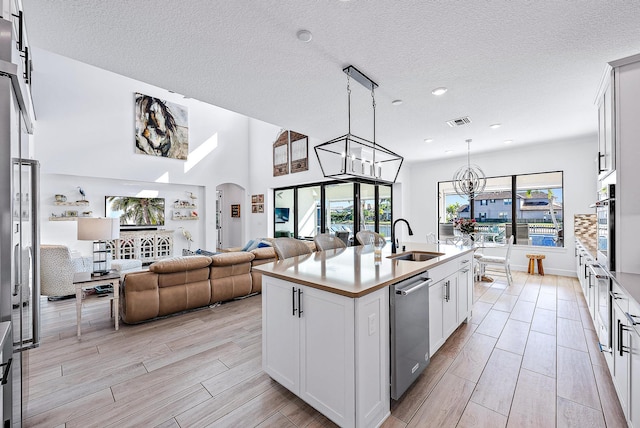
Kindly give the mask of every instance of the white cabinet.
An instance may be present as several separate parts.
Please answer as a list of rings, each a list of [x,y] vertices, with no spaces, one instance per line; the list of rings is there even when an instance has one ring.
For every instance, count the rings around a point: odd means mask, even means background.
[[[113,259],[138,259],[145,263],[173,256],[173,230],[168,230],[146,231],[121,231],[119,239],[106,241],[107,249],[111,251]]]
[[[601,180],[615,170],[615,159],[614,128],[613,124],[614,118],[614,106],[612,92],[612,72],[610,66],[606,71],[597,101],[598,105],[598,176]]]
[[[458,273],[458,323],[467,322],[469,317],[472,306],[473,292],[473,275],[471,263],[471,258],[462,261],[461,264],[462,267]]]
[[[469,255],[429,270],[429,275],[434,281],[429,290],[429,340],[431,357],[439,349],[460,324],[468,318],[471,310],[472,289],[471,252]]]
[[[636,330],[632,330],[629,335],[629,364],[630,374],[629,378],[630,382],[629,407],[628,417],[631,427],[640,428],[640,333]],[[640,328],[640,319],[635,318],[636,328]]]
[[[268,288],[264,287],[265,280],[263,276],[263,288],[262,292],[263,306],[263,328],[267,330],[263,340],[263,368],[274,380],[292,391],[298,389],[300,381],[299,366],[300,362],[299,353],[300,322],[297,318],[296,299],[296,288],[288,283],[282,284],[272,280]]]
[[[625,314],[626,310],[620,307],[618,303],[624,304],[628,302],[625,297],[618,296],[618,300],[614,300],[613,309],[613,369],[612,376],[621,406],[626,415],[628,414],[629,396],[629,349],[630,333]]]
[[[274,379],[341,427],[361,427],[378,425],[389,412],[389,339],[388,308],[389,302],[388,287],[355,299],[264,275],[262,292],[263,310],[263,369]]]

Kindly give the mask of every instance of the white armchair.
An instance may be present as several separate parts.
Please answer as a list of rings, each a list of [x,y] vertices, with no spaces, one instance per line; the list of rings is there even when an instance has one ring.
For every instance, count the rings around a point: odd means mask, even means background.
[[[60,297],[64,296],[75,295],[75,287],[73,283],[73,277],[76,272],[92,272],[92,260],[90,257],[72,258],[70,250],[67,246],[59,245],[40,245],[40,277],[41,285],[40,294],[51,297]]]

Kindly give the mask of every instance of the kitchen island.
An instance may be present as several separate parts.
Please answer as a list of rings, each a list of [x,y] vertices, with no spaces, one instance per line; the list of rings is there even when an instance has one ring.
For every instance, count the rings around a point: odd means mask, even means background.
[[[390,371],[389,286],[403,280],[426,272],[432,280],[429,290],[429,323],[428,331],[431,356],[458,326],[470,316],[473,285],[472,276],[472,249],[440,244],[406,244],[406,250],[396,255],[390,255],[390,246],[385,247],[381,258],[376,260],[373,247],[359,246],[313,253],[254,267],[262,273],[263,369],[274,379],[341,427],[378,427],[390,414]],[[413,251],[441,254],[426,261],[399,260],[390,258]]]

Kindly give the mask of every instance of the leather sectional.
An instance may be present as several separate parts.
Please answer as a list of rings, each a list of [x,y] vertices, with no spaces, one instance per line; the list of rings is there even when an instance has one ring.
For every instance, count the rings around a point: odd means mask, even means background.
[[[123,322],[133,324],[210,305],[219,302],[250,295],[261,291],[261,274],[252,271],[252,266],[275,261],[276,257],[273,248],[266,247],[247,252],[229,252],[217,254],[210,257],[202,255],[179,257],[161,260],[150,265],[148,271],[130,273],[125,276],[121,287],[120,298],[121,306],[120,311]]]

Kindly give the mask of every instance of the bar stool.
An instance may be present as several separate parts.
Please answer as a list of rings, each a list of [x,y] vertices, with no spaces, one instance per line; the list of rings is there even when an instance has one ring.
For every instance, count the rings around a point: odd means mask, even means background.
[[[542,260],[546,258],[547,257],[543,254],[526,254],[526,256],[529,260],[528,267],[528,274],[535,274],[535,260],[537,260],[538,272],[540,275],[544,276],[544,271],[543,264]]]

